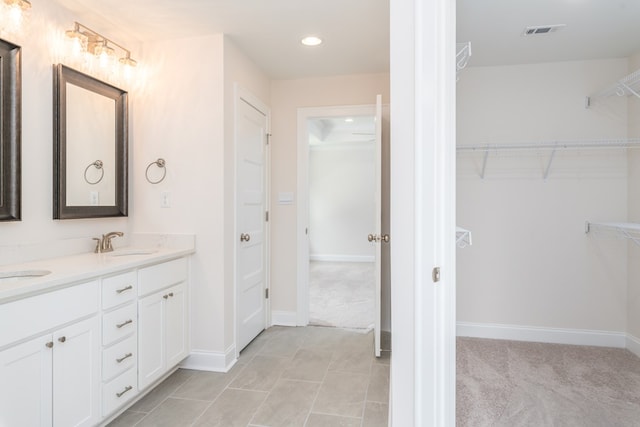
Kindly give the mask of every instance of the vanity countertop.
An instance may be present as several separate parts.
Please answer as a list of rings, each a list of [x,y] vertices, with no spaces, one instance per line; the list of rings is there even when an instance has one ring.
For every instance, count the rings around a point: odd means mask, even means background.
[[[148,248],[126,247],[116,249],[112,252],[99,254],[89,253],[41,260],[18,264],[0,266],[0,277],[3,273],[14,272],[23,272],[47,270],[52,272],[44,276],[15,279],[0,279],[0,304],[51,291],[94,279],[101,276],[106,276],[133,269],[155,264],[188,255],[192,254],[196,251],[192,247],[170,248],[165,247],[157,248]]]

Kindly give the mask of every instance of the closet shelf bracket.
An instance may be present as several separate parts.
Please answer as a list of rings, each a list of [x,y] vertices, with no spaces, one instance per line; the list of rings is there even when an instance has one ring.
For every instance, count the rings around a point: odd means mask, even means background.
[[[587,97],[585,106],[588,108],[592,105],[592,101],[616,95],[620,97],[632,95],[640,99],[640,68],[634,72],[624,77],[611,86],[597,93]]]
[[[469,59],[472,55],[471,48],[471,42],[464,43],[457,43],[456,48],[456,79],[458,79],[460,71],[464,69],[468,65]]]
[[[456,245],[461,248],[472,245],[472,235],[470,230],[465,229],[461,227],[456,227]]]
[[[604,232],[613,233],[617,235],[620,238],[631,240],[635,244],[640,246],[640,224],[636,223],[595,223],[586,221],[585,226],[585,233],[593,233],[595,234]]]

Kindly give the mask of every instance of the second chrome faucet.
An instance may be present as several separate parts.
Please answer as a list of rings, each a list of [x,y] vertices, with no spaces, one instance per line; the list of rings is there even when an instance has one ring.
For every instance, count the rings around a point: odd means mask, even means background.
[[[122,232],[116,231],[114,232],[110,232],[101,236],[101,238],[93,238],[93,240],[97,240],[96,245],[94,252],[99,253],[112,252],[113,250],[112,243],[111,239],[116,236],[121,237],[125,234]]]

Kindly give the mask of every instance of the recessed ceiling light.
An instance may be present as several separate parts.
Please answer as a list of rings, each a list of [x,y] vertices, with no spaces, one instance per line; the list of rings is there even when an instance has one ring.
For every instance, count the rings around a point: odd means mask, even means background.
[[[302,44],[306,46],[316,46],[321,44],[322,43],[322,39],[316,36],[305,36],[301,41]]]

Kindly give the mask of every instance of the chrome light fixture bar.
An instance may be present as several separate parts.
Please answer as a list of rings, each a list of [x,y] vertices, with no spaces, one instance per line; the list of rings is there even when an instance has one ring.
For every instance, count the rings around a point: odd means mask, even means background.
[[[77,22],[74,22],[74,29],[66,31],[66,36],[77,40],[83,50],[98,57],[106,56],[111,57],[115,56],[115,50],[112,46],[117,47],[122,53],[118,61],[124,65],[135,67],[138,62],[131,58],[131,52],[121,45],[93,30]],[[23,0],[3,0],[6,1],[25,1]]]

